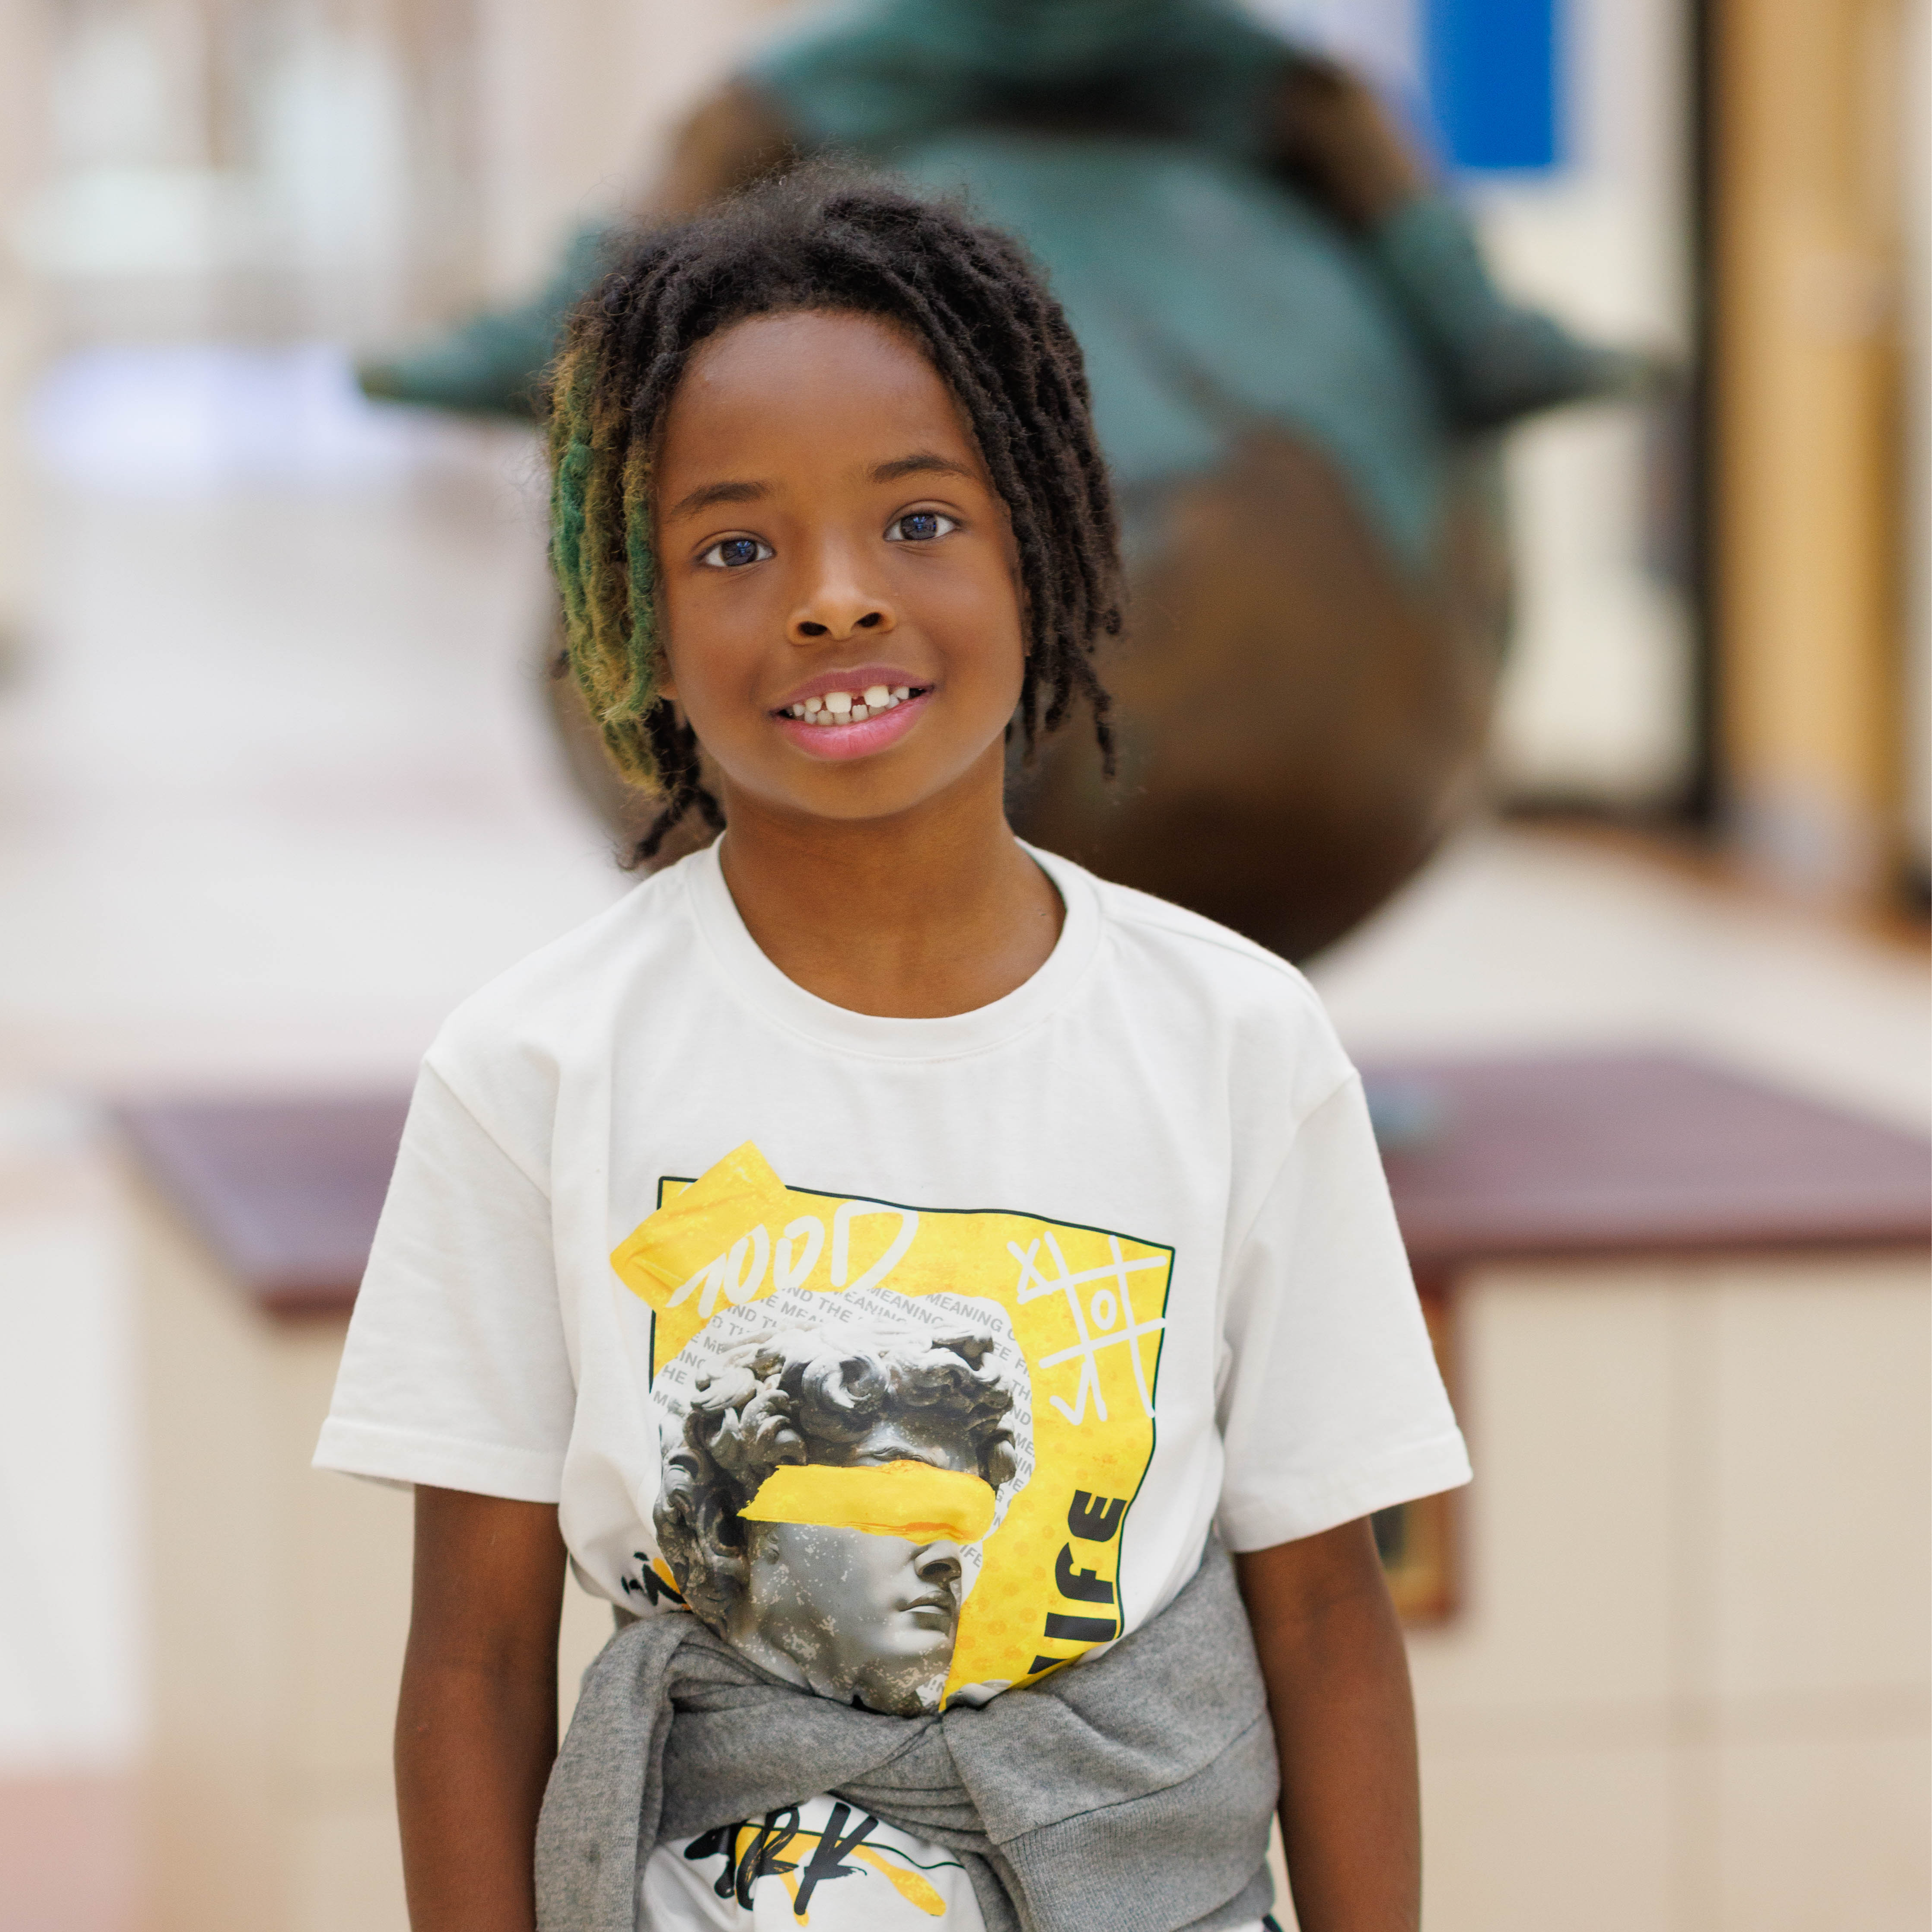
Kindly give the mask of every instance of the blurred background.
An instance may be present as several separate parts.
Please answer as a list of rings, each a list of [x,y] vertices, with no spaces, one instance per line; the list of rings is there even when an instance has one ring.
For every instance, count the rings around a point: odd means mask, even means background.
[[[354,361],[539,284],[570,230],[634,204],[689,112],[798,10],[778,0],[0,0],[0,1932],[224,1926],[188,1837],[244,1838],[257,1932],[400,1926],[378,1734],[396,1667],[394,1498],[302,1472],[340,1321],[266,1312],[243,1291],[293,1210],[224,1189],[194,1106],[382,1108],[458,998],[628,886],[548,719],[541,452],[525,427],[365,401]],[[1392,1166],[1457,1132],[1452,1067],[1526,1067],[1587,1086],[1592,1064],[1691,1066],[1758,1096],[1760,1197],[1725,1196],[1720,1234],[1442,1238],[1430,1286],[1480,1474],[1416,1602],[1435,1925],[1797,1932],[1922,1928],[1928,1909],[1927,1300],[1917,1180],[1932,1102],[1925,914],[1932,825],[1932,14],[1924,0],[1252,0],[1256,14],[1368,75],[1468,214],[1506,290],[1676,372],[1643,398],[1540,416],[1504,444],[1515,605],[1480,796],[1419,874],[1310,966],[1353,1052],[1388,1072]],[[337,1708],[271,1640],[325,1612],[369,1685]],[[1698,1100],[1665,1084],[1621,1129],[1661,1106],[1699,1154]],[[386,1570],[366,1592],[316,1554],[334,1537]],[[1446,1179],[1450,1212],[1496,1179]]]

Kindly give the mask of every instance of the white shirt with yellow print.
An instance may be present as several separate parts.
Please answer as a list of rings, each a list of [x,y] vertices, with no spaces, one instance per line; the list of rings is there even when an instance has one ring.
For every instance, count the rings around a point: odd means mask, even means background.
[[[784,977],[737,916],[714,847],[666,872],[465,1003],[428,1055],[316,1461],[358,1474],[555,1504],[580,1583],[638,1615],[694,1615],[768,1674],[840,1702],[905,1715],[983,1701],[1079,1661],[1159,1613],[1195,1570],[1210,1526],[1238,1552],[1291,1540],[1467,1480],[1467,1463],[1422,1322],[1357,1081],[1310,989],[1291,966],[1210,922],[1039,854],[1066,907],[1058,946],[1030,980],[991,1006],[942,1019],[882,1019],[828,1005]],[[965,1874],[944,1856],[824,1796],[653,1855],[640,1876],[640,1909],[655,1928],[979,1924]]]

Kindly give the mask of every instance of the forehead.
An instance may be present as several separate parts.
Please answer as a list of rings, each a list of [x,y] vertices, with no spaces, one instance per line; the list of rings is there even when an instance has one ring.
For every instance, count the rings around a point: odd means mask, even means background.
[[[698,349],[674,396],[665,422],[662,465],[713,462],[728,453],[736,469],[753,451],[780,452],[789,447],[815,452],[820,460],[842,453],[865,461],[902,454],[908,446],[931,448],[978,464],[973,436],[955,397],[910,331],[883,317],[842,313],[798,311],[747,318],[717,333]]]

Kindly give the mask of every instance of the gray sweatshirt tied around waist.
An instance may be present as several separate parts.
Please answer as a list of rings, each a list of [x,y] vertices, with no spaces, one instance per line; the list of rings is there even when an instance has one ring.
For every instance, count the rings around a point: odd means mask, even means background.
[[[976,1707],[910,1719],[849,1707],[766,1678],[690,1615],[649,1616],[616,1634],[592,1665],[545,1794],[536,1846],[538,1932],[656,1932],[640,1916],[640,1864],[656,1847],[828,1793],[956,1853],[970,1874],[988,1932],[1208,1932],[1253,1922],[1273,1902],[1265,1853],[1278,1786],[1276,1750],[1252,1636],[1227,1554],[1210,1542],[1199,1570],[1162,1613],[1097,1658]]]

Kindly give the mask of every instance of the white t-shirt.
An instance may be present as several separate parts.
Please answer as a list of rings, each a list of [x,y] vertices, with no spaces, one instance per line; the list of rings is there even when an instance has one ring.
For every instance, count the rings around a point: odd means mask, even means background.
[[[464,1004],[427,1054],[316,1461],[358,1474],[555,1504],[580,1582],[637,1613],[697,1613],[766,1668],[839,1700],[904,1712],[979,1700],[1085,1654],[1159,1612],[1196,1569],[1210,1525],[1236,1552],[1273,1546],[1467,1480],[1468,1467],[1416,1301],[1357,1080],[1306,981],[1282,960],[1210,922],[1039,854],[1066,908],[1059,944],[1033,978],[994,1004],[949,1018],[883,1019],[829,1005],[789,980],[761,953],[736,913],[714,847],[661,874]],[[792,1901],[833,1811],[823,1798],[790,1817],[747,1820],[730,1846],[660,1847],[641,1880],[652,1925],[795,1925]],[[977,1932],[970,1888],[944,1852],[874,1823],[849,1855],[836,1855],[862,1821],[848,1816],[821,1855],[809,1907],[815,1932],[932,1923]]]

